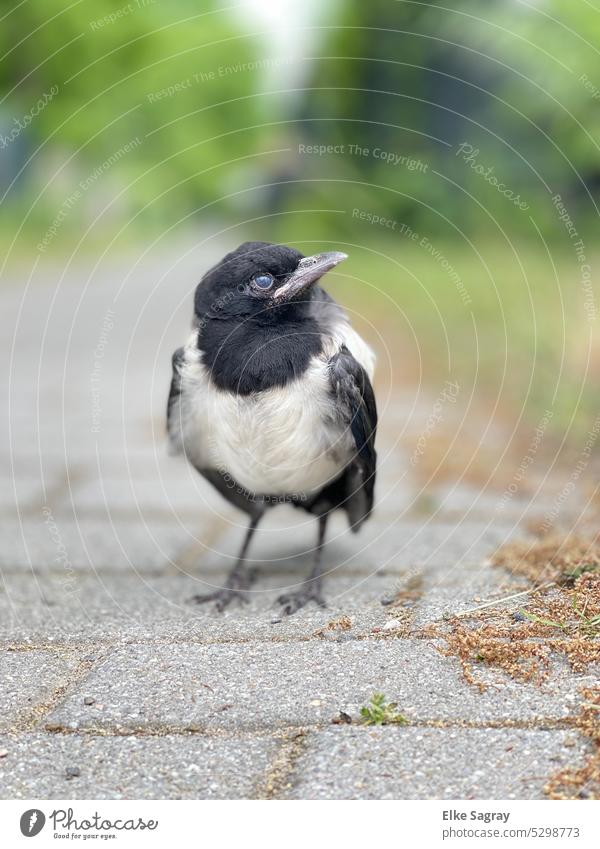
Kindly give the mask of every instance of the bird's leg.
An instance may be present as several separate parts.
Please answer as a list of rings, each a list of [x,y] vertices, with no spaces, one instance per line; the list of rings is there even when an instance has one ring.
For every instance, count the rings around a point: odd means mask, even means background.
[[[262,512],[253,516],[249,526],[237,561],[227,578],[225,586],[210,593],[194,595],[189,601],[199,604],[214,601],[216,609],[221,612],[235,599],[241,603],[247,603],[248,599],[247,591],[253,582],[255,575],[255,570],[249,570],[245,562],[248,549],[251,539],[262,516]]]
[[[319,515],[318,538],[313,569],[308,579],[300,590],[282,595],[278,598],[278,602],[283,606],[283,614],[291,615],[311,601],[313,601],[321,607],[327,607],[322,595],[322,553],[329,514]]]

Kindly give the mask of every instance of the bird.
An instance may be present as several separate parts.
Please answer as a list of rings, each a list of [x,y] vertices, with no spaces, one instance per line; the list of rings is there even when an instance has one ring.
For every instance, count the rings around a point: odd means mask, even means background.
[[[285,502],[317,518],[318,530],[312,571],[297,591],[285,593],[278,598],[282,615],[291,615],[310,602],[326,608],[322,582],[322,555],[328,519],[335,510],[344,511],[352,531],[356,533],[372,513],[377,461],[376,449],[377,409],[372,383],[376,355],[351,325],[345,310],[319,285],[324,275],[349,257],[341,251],[329,251],[307,256],[290,246],[251,240],[230,252],[204,275],[195,290],[191,336],[172,356],[172,377],[167,407],[167,430],[170,453],[182,455],[228,502],[247,514],[249,522],[237,561],[222,587],[189,599],[198,604],[213,602],[217,611],[224,611],[234,600],[247,603],[256,573],[246,562],[251,539],[266,512]]]

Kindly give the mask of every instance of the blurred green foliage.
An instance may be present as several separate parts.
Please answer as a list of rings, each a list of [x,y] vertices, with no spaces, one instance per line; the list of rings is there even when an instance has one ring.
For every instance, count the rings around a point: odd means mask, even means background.
[[[588,2],[551,0],[541,5],[463,0],[446,7],[407,1],[337,2],[298,22],[311,32],[301,56],[287,56],[285,42],[261,20],[241,16],[239,7],[221,10],[216,2],[144,0],[83,0],[49,5],[43,0],[29,0],[5,14],[0,32],[0,132],[5,136],[53,86],[58,93],[19,136],[2,150],[2,191],[11,186],[3,206],[2,223],[21,221],[42,232],[71,189],[100,167],[106,173],[62,228],[62,234],[89,224],[109,205],[102,218],[160,229],[203,214],[207,220],[269,217],[255,229],[282,239],[298,231],[298,210],[317,210],[302,224],[308,236],[322,227],[333,234],[353,232],[352,209],[367,209],[448,237],[457,231],[498,233],[499,227],[536,239],[538,230],[566,241],[550,197],[560,192],[583,230],[596,215],[595,194],[600,181],[599,139],[600,15]],[[477,173],[475,164],[488,170],[527,204],[524,213]],[[103,166],[132,139],[139,139],[134,152]],[[457,150],[462,142],[477,152],[470,163]],[[332,153],[303,153],[307,146],[335,146]],[[285,93],[289,80],[301,90]]]
[[[594,325],[587,320],[571,257],[564,252],[552,257],[532,243],[478,242],[477,251],[469,251],[458,241],[431,240],[432,251],[402,236],[396,243],[386,239],[352,247],[351,261],[341,266],[335,280],[328,281],[328,290],[348,308],[354,323],[379,352],[379,371],[392,371],[399,384],[443,387],[445,379],[459,382],[462,400],[475,387],[479,402],[485,400],[495,415],[521,413],[536,424],[548,409],[552,411],[551,433],[572,435],[588,429],[597,416],[597,383],[600,373],[600,351],[593,337]]]
[[[133,154],[120,156],[105,172],[86,201],[96,210],[111,202],[124,221],[140,213],[145,227],[150,221],[163,228],[220,197],[229,181],[227,169],[241,157],[253,157],[261,151],[261,138],[246,128],[256,122],[257,108],[244,99],[254,92],[258,72],[241,70],[260,53],[257,42],[240,31],[231,17],[189,0],[172,3],[137,0],[121,5],[109,0],[69,4],[63,0],[53,15],[48,3],[32,0],[7,16],[0,31],[0,86],[7,97],[2,108],[4,135],[10,131],[13,115],[22,118],[53,85],[59,91],[15,142],[22,146],[21,179],[12,187],[7,204],[28,203],[41,191],[42,197],[35,205],[42,221],[70,192],[133,139],[139,139]],[[68,223],[80,228],[81,212]]]
[[[345,207],[377,203],[377,211],[450,236],[454,225],[469,232],[497,234],[502,227],[511,233],[537,239],[537,228],[568,243],[550,198],[559,192],[581,228],[595,228],[598,211],[595,198],[600,181],[600,75],[600,13],[592,5],[574,0],[551,0],[540,5],[515,2],[489,3],[474,0],[438,5],[373,0],[363,4],[346,4],[323,57],[313,66],[312,83],[315,87],[303,111],[313,139],[359,146],[369,154],[327,158],[329,176],[351,181],[346,188],[336,187],[335,194]],[[505,199],[490,181],[483,179],[477,168],[488,172],[527,204],[526,215]],[[380,152],[419,158],[427,165],[427,172],[391,165]],[[459,149],[465,142],[474,155],[469,163]]]

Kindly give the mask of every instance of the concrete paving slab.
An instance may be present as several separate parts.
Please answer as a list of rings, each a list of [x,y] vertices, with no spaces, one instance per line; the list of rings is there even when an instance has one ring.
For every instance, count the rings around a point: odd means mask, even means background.
[[[170,516],[175,522],[179,513],[197,518],[206,517],[208,527],[210,514],[229,514],[233,512],[219,495],[191,466],[178,463],[176,467],[178,474],[161,477],[161,470],[156,468],[156,463],[150,463],[155,472],[154,477],[127,474],[127,467],[123,468],[121,475],[98,473],[93,477],[75,484],[71,493],[72,501],[67,506],[78,514],[94,513],[104,515],[118,515],[123,512],[129,514],[138,512],[143,516],[162,512],[167,520]]]
[[[373,573],[379,570],[404,570],[417,566],[455,566],[482,565],[502,543],[522,534],[517,526],[509,522],[490,526],[485,521],[437,522],[418,520],[391,521],[374,513],[372,519],[356,534],[351,533],[344,516],[338,515],[331,520],[324,552],[324,563],[328,571],[351,569],[365,573]],[[274,570],[288,570],[291,559],[304,556],[309,566],[316,539],[316,523],[313,518],[289,507],[282,507],[272,511],[261,524],[253,540],[248,559],[252,564],[267,564]],[[232,563],[237,556],[244,535],[245,521],[240,517],[239,521],[229,524],[212,546],[213,550],[202,562],[203,569],[222,569],[225,562]]]
[[[44,503],[44,494],[42,482],[38,476],[20,474],[14,477],[4,475],[0,480],[0,507],[5,518],[16,519],[20,512],[34,509],[41,509]],[[49,490],[57,483],[58,478],[46,476],[44,482]]]
[[[251,797],[275,753],[278,742],[267,736],[254,737],[250,735],[229,739],[186,735],[167,737],[107,737],[91,735],[83,736],[33,733],[26,735],[0,735],[0,745],[8,754],[0,760],[0,798],[73,799],[235,799]],[[79,775],[68,779],[66,771],[70,768],[79,769]]]
[[[0,730],[7,729],[34,716],[37,707],[43,704],[55,694],[58,688],[68,683],[78,664],[77,654],[46,650],[12,651],[4,649],[0,653],[0,680],[3,684],[0,688]]]
[[[372,729],[341,726],[311,734],[306,741],[306,749],[296,763],[296,774],[288,798],[300,799],[543,799],[543,787],[551,773],[580,759],[585,747],[582,742],[573,747],[574,733],[565,730],[425,728],[389,727]]]
[[[441,619],[446,616],[453,616],[488,602],[498,601],[528,588],[528,584],[511,577],[505,570],[487,565],[464,565],[460,564],[446,567],[431,567],[422,569],[423,580],[422,593],[419,603],[415,606],[413,623],[416,628]],[[523,605],[523,599],[514,601],[515,606]]]
[[[21,523],[6,521],[3,528],[3,543],[0,549],[0,572],[16,571],[63,572],[66,580],[74,571],[109,571],[146,573],[163,569],[183,551],[197,542],[206,531],[199,519],[184,526],[178,521],[163,522],[153,520],[144,523],[143,519],[113,520],[67,518],[51,511],[46,513],[41,510],[38,517],[27,517]]]
[[[383,692],[410,720],[466,720],[484,724],[494,720],[535,721],[568,717],[580,704],[580,686],[593,683],[593,676],[573,676],[557,667],[549,684],[541,687],[519,683],[489,669],[489,689],[483,694],[463,681],[457,660],[443,656],[425,641],[396,639],[382,640],[368,639],[339,642],[255,643],[203,645],[181,643],[169,645],[127,645],[114,650],[99,669],[92,672],[84,683],[48,716],[48,726],[72,729],[143,729],[180,728],[254,730],[329,723],[342,710],[355,717],[375,692]],[[87,707],[83,701],[85,696],[93,697],[95,706]]]
[[[235,604],[222,613],[215,612],[214,605],[197,605],[189,602],[194,593],[209,592],[216,584],[191,580],[184,575],[157,576],[79,575],[65,588],[63,576],[58,572],[35,579],[24,575],[6,575],[0,582],[0,641],[18,641],[36,644],[49,642],[74,643],[95,641],[152,640],[161,641],[200,640],[206,642],[247,639],[311,638],[316,630],[345,616],[351,620],[349,631],[333,631],[327,638],[349,639],[371,633],[372,629],[384,627],[389,617],[381,602],[394,585],[393,577],[380,574],[366,579],[355,575],[329,578],[325,586],[327,610],[311,604],[291,617],[283,617],[276,599],[284,590],[297,585],[303,574],[289,576],[286,582],[280,575],[270,576],[265,569],[258,579],[249,603],[243,606]]]
[[[208,592],[223,583],[226,576],[209,573],[202,580],[181,574],[157,575],[79,574],[67,583],[61,571],[41,575],[7,574],[0,578],[0,642],[51,643],[105,642],[147,640],[188,640],[210,642],[246,639],[308,639],[331,622],[335,624],[323,637],[345,641],[383,632],[384,637],[389,629],[400,630],[404,636],[418,634],[423,626],[463,612],[486,602],[498,602],[523,588],[523,583],[516,583],[500,569],[473,567],[455,567],[411,570],[402,575],[382,571],[370,576],[335,573],[327,577],[324,586],[327,609],[310,604],[291,617],[282,616],[277,599],[282,592],[299,587],[306,570],[290,566],[286,576],[282,572],[270,573],[269,565],[260,569],[247,605],[234,604],[222,613],[215,612],[213,604],[197,605],[190,601],[193,594]],[[415,599],[402,599],[413,576],[424,576]],[[344,617],[352,623],[347,631],[335,626]],[[523,600],[516,599],[507,609],[519,608]],[[399,597],[400,601],[390,605],[381,603]]]

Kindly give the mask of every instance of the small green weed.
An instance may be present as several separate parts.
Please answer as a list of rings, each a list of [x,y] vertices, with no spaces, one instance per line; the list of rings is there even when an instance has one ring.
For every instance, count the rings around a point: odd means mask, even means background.
[[[396,711],[397,703],[393,702],[387,703],[384,695],[380,693],[375,693],[372,697],[368,706],[363,706],[360,711],[361,719],[362,724],[371,726],[375,725],[398,724],[405,724],[409,721],[404,716]]]

